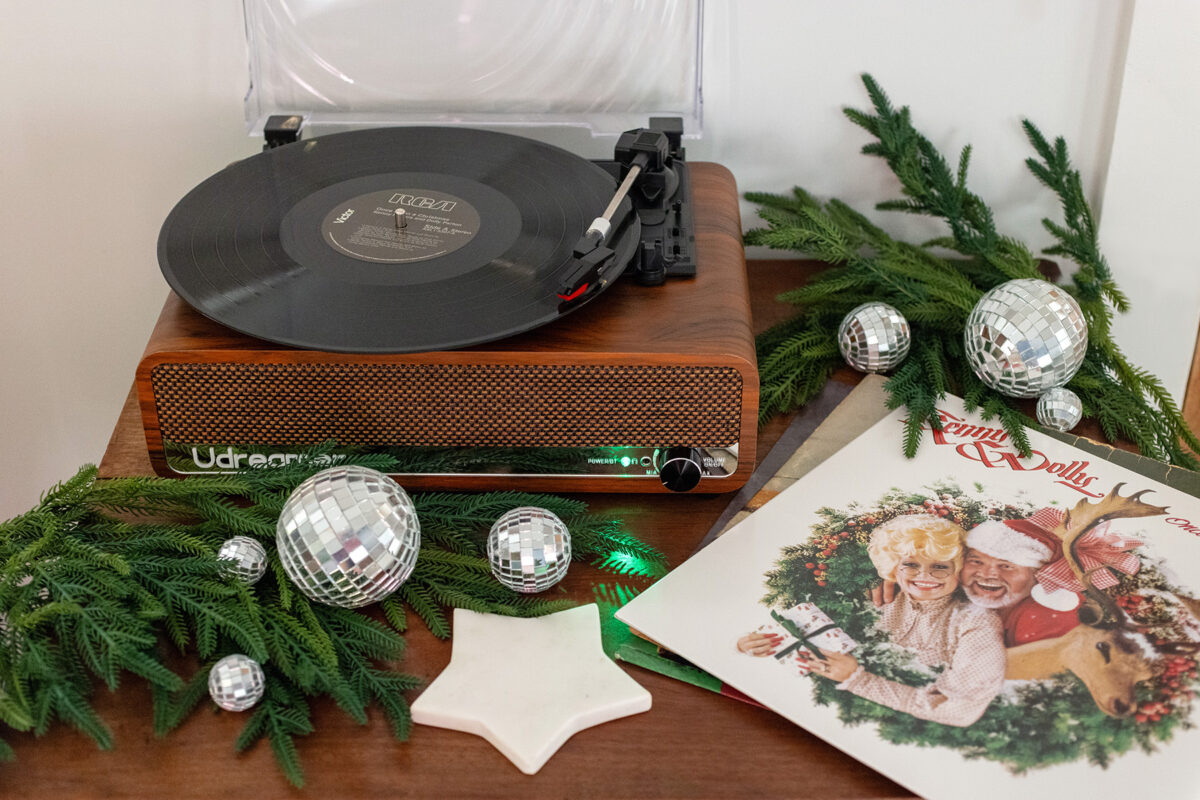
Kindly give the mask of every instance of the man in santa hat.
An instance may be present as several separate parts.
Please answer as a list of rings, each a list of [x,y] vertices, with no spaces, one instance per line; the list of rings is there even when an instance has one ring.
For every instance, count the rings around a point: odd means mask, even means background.
[[[1038,571],[1047,564],[1058,560],[1062,554],[1061,541],[1051,531],[1061,519],[1061,512],[1045,507],[1024,519],[988,520],[971,529],[966,540],[967,547],[959,582],[969,600],[980,607],[998,610],[1003,623],[1006,647],[1011,647],[1033,641],[1061,636],[1079,624],[1077,610],[1083,599],[1077,592],[1061,589],[1048,591],[1036,578]]]
[[[988,520],[971,529],[966,540],[967,548],[959,578],[960,585],[969,600],[979,606],[997,611],[1002,619],[1006,647],[1061,636],[1079,624],[1076,611],[1082,601],[1082,595],[1066,589],[1046,590],[1037,580],[1037,572],[1045,566],[1062,558],[1061,542],[1052,532],[1062,518],[1062,512],[1052,508],[1044,508],[1024,519]],[[885,585],[872,592],[877,605],[889,602],[894,594],[894,586]]]

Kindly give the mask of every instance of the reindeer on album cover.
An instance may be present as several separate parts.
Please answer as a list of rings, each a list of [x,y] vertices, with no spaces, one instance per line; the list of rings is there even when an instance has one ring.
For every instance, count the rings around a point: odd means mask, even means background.
[[[1097,571],[1107,569],[1106,565],[1085,568],[1077,548],[1085,535],[1107,520],[1153,516],[1167,513],[1167,508],[1150,505],[1140,499],[1149,489],[1122,498],[1118,493],[1123,484],[1119,483],[1096,504],[1083,499],[1066,514],[1053,532],[1062,541],[1063,558],[1084,589],[1086,599],[1078,610],[1079,625],[1059,637],[1025,643],[1008,649],[1005,678],[1012,680],[1037,680],[1069,671],[1083,681],[1101,710],[1115,718],[1131,715],[1136,707],[1136,685],[1161,673],[1164,661],[1162,656],[1189,654],[1200,651],[1200,641],[1153,643],[1145,635],[1145,628],[1135,625],[1108,593],[1094,586],[1093,577]],[[1188,597],[1177,597],[1189,613],[1200,620],[1200,600]]]

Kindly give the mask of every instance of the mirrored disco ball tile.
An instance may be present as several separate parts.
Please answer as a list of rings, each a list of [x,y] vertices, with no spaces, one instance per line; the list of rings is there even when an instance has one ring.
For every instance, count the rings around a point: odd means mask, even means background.
[[[899,365],[907,355],[911,344],[911,334],[909,326],[903,315],[890,305],[879,302],[870,302],[861,305],[850,311],[839,326],[838,339],[839,349],[846,362],[855,369],[866,372],[886,372]]]
[[[1065,290],[1051,283],[1036,279],[1020,279],[1001,284],[985,294],[971,312],[964,328],[964,344],[970,365],[984,383],[1005,395],[1015,397],[1035,397],[1070,380],[1079,369],[1087,350],[1087,326],[1077,303]]]
[[[262,668],[256,661],[242,654],[232,654],[220,660],[211,668],[208,679],[208,688],[210,696],[219,707],[230,711],[243,711],[257,704],[265,692],[265,678]]]
[[[376,471],[353,465],[321,471],[300,485],[286,503],[277,528],[277,543],[285,571],[303,593],[315,600],[337,606],[356,607],[383,599],[401,585],[414,568],[420,545],[420,525],[410,498],[396,482]]]
[[[557,516],[547,510],[534,507],[521,507],[510,511],[500,517],[489,532],[487,548],[493,574],[504,585],[519,592],[530,593],[540,592],[558,583],[566,574],[571,558],[570,533]]]

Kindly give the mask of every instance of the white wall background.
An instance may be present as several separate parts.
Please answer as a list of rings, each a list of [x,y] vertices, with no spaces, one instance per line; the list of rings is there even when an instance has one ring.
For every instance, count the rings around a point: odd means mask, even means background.
[[[43,489],[101,455],[166,292],[154,255],[160,221],[188,189],[230,161],[254,153],[260,145],[244,136],[241,101],[246,82],[241,6],[237,0],[207,2],[0,0],[0,333],[0,519],[27,509]],[[707,0],[704,60],[705,132],[689,149],[690,158],[720,161],[732,169],[743,189],[783,191],[798,183],[820,196],[838,196],[865,210],[896,191],[884,165],[856,153],[867,138],[840,115],[842,105],[866,106],[858,74],[872,72],[897,103],[912,105],[918,125],[940,146],[953,153],[970,141],[974,146],[974,188],[995,207],[1000,229],[1040,246],[1048,242],[1038,222],[1056,208],[1021,166],[1027,152],[1018,121],[1028,115],[1049,135],[1066,135],[1093,201],[1102,199],[1133,12],[1132,1],[1024,0],[985,4],[945,0],[883,4],[866,0]],[[1181,394],[1195,336],[1195,316],[1175,348],[1158,348],[1170,388]],[[876,214],[895,233],[924,237],[939,231],[923,219]],[[1172,70],[1192,70],[1191,50],[1172,53]],[[1191,315],[1195,292],[1165,299]],[[1162,309],[1140,308],[1138,320],[1161,319]],[[582,147],[600,154],[610,146],[601,142]],[[1142,345],[1126,344],[1136,361]]]

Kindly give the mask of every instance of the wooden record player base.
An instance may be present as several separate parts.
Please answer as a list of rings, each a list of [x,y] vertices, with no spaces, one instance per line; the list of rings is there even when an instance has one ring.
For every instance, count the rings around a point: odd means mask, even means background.
[[[427,797],[482,798],[744,797],[883,798],[911,797],[907,791],[775,714],[630,665],[621,666],[654,696],[651,711],[588,729],[571,738],[535,776],[523,775],[481,737],[416,725],[407,743],[394,742],[377,710],[367,726],[359,726],[327,699],[313,702],[316,733],[297,741],[307,780],[305,791],[293,790],[284,780],[265,741],[239,757],[232,746],[247,716],[200,710],[163,741],[153,737],[150,696],[144,682],[130,677],[115,695],[98,689],[96,709],[115,732],[116,750],[104,754],[82,735],[60,723],[41,739],[28,735],[4,736],[16,752],[16,763],[0,765],[0,795],[9,798],[83,797],[272,798],[291,796],[320,798]],[[674,565],[684,560],[727,504],[728,496],[654,495],[585,495],[593,510],[621,517],[634,534],[664,551]],[[775,293],[799,285],[817,266],[803,262],[761,262],[751,265],[751,290],[756,330],[786,317],[788,308],[772,301]],[[100,467],[103,476],[151,474],[134,399],[123,412]],[[401,669],[430,681],[449,663],[451,643],[436,639],[414,620]],[[582,602],[592,601],[604,585],[639,583],[577,565],[565,579],[564,594]],[[766,454],[787,423],[778,418],[761,432],[759,454]],[[835,379],[854,381],[848,369]]]
[[[151,462],[160,475],[176,475],[167,461],[172,442],[241,447],[254,443],[284,452],[330,439],[357,446],[518,447],[582,449],[648,445],[718,448],[738,445],[727,476],[701,477],[698,492],[721,492],[744,482],[753,468],[758,401],[757,378],[736,182],[728,169],[708,162],[689,163],[695,223],[696,275],[649,288],[623,278],[594,299],[551,323],[499,340],[460,349],[420,353],[340,353],[298,349],[249,337],[202,316],[175,294],[168,297],[136,374]],[[654,474],[506,474],[485,469],[483,474],[405,475],[409,490],[490,490],[661,493],[666,491]],[[453,304],[443,288],[433,295]],[[177,451],[177,463],[191,467]]]

